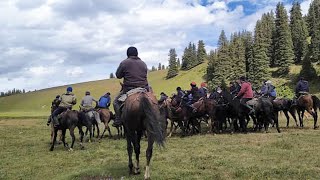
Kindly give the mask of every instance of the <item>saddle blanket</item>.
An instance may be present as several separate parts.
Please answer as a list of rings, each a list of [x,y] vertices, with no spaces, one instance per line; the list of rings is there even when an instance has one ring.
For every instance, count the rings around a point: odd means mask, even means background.
[[[145,92],[147,92],[147,89],[139,87],[140,88],[136,88],[131,90],[126,93],[121,95],[118,100],[118,101],[122,102],[126,102],[125,101],[127,98],[128,97],[131,95],[138,93]]]

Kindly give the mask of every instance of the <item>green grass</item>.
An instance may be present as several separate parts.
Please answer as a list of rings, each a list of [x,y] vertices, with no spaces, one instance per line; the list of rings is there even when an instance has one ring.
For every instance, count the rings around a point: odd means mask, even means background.
[[[0,98],[0,117],[18,117],[22,116],[25,117],[48,116],[50,112],[50,108],[52,100],[54,99],[56,95],[61,94],[65,92],[67,86],[62,86],[60,87],[50,88],[24,94],[15,95],[7,97]],[[189,88],[190,82],[194,81],[199,84],[203,81],[201,77],[205,74],[207,64],[202,64],[189,71],[181,71],[178,76],[172,79],[166,80],[165,78],[167,70],[156,71],[148,73],[148,78],[149,82],[153,89],[156,95],[159,95],[162,91],[169,94],[175,92],[176,87],[179,86],[186,89]],[[77,105],[75,105],[75,109],[78,109],[79,103],[87,90],[89,90],[93,96],[97,99],[101,96],[107,92],[111,92],[112,99],[116,96],[120,89],[120,80],[116,79],[109,79],[107,80],[102,80],[76,84],[72,85],[74,90],[74,92],[77,97],[78,101]]]
[[[181,138],[177,135],[167,140],[165,150],[156,146],[151,164],[151,179],[161,179],[165,180],[172,179],[320,179],[320,161],[319,130],[312,130],[312,120],[307,120],[305,129],[291,128],[282,128],[282,133],[278,134],[275,129],[271,129],[271,133],[267,134],[263,133],[235,134],[231,135],[227,134],[217,135],[208,134],[196,135],[191,137]],[[108,177],[130,179],[142,179],[144,174],[146,141],[142,140],[141,159],[142,174],[138,176],[128,176],[126,144],[124,140],[116,140],[105,138],[100,142],[85,143],[85,150],[81,150],[77,140],[73,152],[66,151],[62,145],[57,145],[53,152],[49,152],[49,127],[45,126],[46,119],[13,119],[7,120],[1,119],[0,124],[0,179],[83,179],[89,177]],[[281,118],[281,126],[284,127],[285,123]],[[70,142],[70,137],[67,131],[67,141]],[[78,140],[79,135],[75,133]]]

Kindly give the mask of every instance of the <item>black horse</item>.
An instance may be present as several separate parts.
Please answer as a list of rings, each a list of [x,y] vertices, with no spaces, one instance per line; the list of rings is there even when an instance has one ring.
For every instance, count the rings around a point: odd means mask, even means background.
[[[257,106],[255,109],[255,113],[257,118],[257,124],[259,129],[262,129],[260,128],[264,127],[266,132],[268,132],[269,124],[273,124],[273,121],[276,126],[278,133],[280,133],[280,130],[278,120],[278,111],[275,111],[273,107],[273,105],[270,99],[266,97],[261,97],[258,99]]]
[[[274,111],[278,113],[278,112],[283,111],[285,115],[287,120],[287,124],[286,127],[289,127],[289,122],[290,118],[288,112],[289,112],[295,121],[297,127],[299,126],[297,120],[295,113],[296,109],[296,108],[293,103],[293,100],[286,98],[280,98],[272,101],[273,107],[274,107]]]
[[[123,121],[126,134],[127,144],[127,148],[129,160],[129,174],[139,174],[140,172],[139,164],[140,146],[140,141],[144,131],[147,131],[148,146],[146,152],[147,163],[144,178],[149,180],[150,176],[150,162],[152,155],[154,141],[158,143],[159,145],[164,146],[165,134],[166,130],[165,129],[166,124],[164,116],[161,116],[157,100],[154,95],[148,92],[141,92],[134,94],[130,95],[126,100],[124,104],[121,117]],[[136,156],[136,166],[134,167],[132,160],[133,146]]]
[[[58,130],[62,130],[62,139],[64,146],[64,147],[69,148],[69,151],[73,151],[73,147],[75,140],[74,130],[77,126],[78,127],[80,135],[80,145],[82,149],[84,145],[82,145],[84,133],[82,130],[82,126],[86,126],[89,129],[90,133],[90,139],[91,141],[92,133],[92,125],[91,123],[83,112],[79,112],[75,110],[66,110],[68,111],[64,112],[60,115],[62,117],[58,120],[60,121],[60,125],[59,126],[54,128],[54,130],[52,142],[50,149],[50,151],[53,151],[55,142],[56,140]],[[69,129],[71,137],[72,137],[72,143],[70,149],[65,141],[65,138],[66,130]]]

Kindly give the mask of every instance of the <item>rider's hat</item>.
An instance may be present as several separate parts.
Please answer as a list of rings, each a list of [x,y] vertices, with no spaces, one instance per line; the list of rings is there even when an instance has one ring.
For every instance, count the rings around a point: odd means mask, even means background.
[[[196,86],[196,83],[195,82],[191,82],[190,85],[194,87]]]
[[[138,56],[138,51],[136,47],[131,46],[131,48],[130,46],[127,50],[127,54],[128,58],[130,56]]]
[[[71,86],[67,87],[67,92],[72,92],[73,90]]]
[[[86,90],[85,95],[90,95],[90,93],[91,92],[87,91]]]

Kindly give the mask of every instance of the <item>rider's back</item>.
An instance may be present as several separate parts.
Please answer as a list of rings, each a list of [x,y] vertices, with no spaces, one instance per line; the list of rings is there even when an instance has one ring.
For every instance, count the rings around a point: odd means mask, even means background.
[[[61,97],[61,101],[59,105],[59,107],[64,107],[69,108],[73,106],[75,103],[76,105],[76,98],[74,94],[72,93],[65,93],[67,94],[63,94]]]

